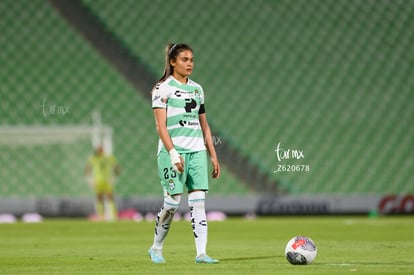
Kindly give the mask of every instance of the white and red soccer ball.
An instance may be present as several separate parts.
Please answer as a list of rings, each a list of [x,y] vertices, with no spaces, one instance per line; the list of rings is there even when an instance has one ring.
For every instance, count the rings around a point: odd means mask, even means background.
[[[311,264],[315,260],[317,253],[317,248],[315,243],[310,238],[303,236],[296,236],[289,240],[286,246],[285,251],[285,255],[288,262],[294,265],[302,265]]]

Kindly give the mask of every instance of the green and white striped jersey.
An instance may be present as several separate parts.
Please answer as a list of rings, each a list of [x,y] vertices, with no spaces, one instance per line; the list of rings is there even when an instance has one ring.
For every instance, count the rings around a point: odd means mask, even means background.
[[[201,85],[189,79],[187,83],[183,84],[176,80],[173,76],[169,76],[166,80],[156,85],[152,92],[152,108],[166,108],[167,118],[167,128],[176,150],[180,153],[187,153],[201,151],[206,149],[204,142],[203,134],[199,120],[199,113],[205,112],[204,111],[204,93]],[[158,153],[161,151],[167,151],[160,138],[159,142]],[[200,106],[202,106],[202,111],[200,112]]]

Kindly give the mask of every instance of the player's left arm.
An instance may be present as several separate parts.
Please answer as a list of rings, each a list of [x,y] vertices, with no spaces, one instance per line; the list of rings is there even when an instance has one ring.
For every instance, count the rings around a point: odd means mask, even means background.
[[[112,174],[111,179],[110,177],[109,182],[113,185],[115,185],[116,184],[121,173],[121,168],[116,157],[113,155],[111,155],[109,159],[111,164]]]
[[[115,164],[114,168],[114,172],[116,176],[119,176],[121,173],[121,168],[119,164]]]
[[[116,157],[114,156],[112,156],[113,170],[113,171],[115,175],[115,176],[119,176],[121,173],[121,167]]]
[[[199,115],[199,119],[203,134],[206,147],[211,159],[212,164],[213,168],[212,177],[217,179],[220,175],[220,167],[219,163],[215,149],[211,132],[207,119],[205,112],[204,112],[200,114]]]

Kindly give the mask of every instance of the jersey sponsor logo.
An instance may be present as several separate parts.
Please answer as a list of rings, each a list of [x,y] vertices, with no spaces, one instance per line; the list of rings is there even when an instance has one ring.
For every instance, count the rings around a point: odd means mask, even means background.
[[[197,103],[194,99],[190,98],[185,100],[186,103],[184,109],[185,107],[186,112],[189,113],[194,109],[197,107]]]
[[[197,117],[197,115],[192,113],[185,113],[184,115],[183,113],[183,118],[194,119],[198,118]]]
[[[175,96],[177,97],[181,97],[182,95],[186,95],[190,97],[195,97],[193,98],[201,99],[202,97],[202,93],[197,89],[193,90],[195,91],[190,91],[176,90],[174,93]]]
[[[182,127],[187,126],[197,126],[200,124],[196,121],[190,121],[180,120],[179,123]]]

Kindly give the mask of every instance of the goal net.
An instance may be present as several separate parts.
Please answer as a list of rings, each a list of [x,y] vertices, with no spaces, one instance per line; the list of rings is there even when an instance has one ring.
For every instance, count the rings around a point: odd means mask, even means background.
[[[93,125],[59,126],[0,126],[0,197],[79,197],[90,196],[91,192],[84,175],[84,168],[88,158],[98,144],[102,144],[107,152],[112,152],[112,129],[95,120]]]

